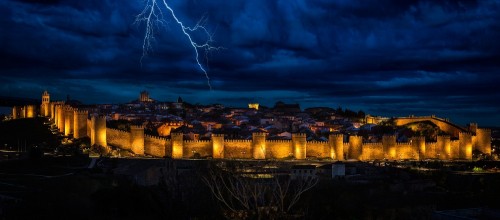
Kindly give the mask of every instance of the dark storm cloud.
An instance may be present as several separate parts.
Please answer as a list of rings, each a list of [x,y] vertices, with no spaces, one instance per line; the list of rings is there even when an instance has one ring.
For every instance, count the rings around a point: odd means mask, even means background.
[[[500,22],[500,3],[493,1],[416,1],[288,0],[217,1],[177,0],[167,1],[184,23],[193,26],[203,16],[207,16],[207,27],[213,35],[215,45],[226,48],[210,54],[208,62],[204,60],[215,91],[209,93],[204,76],[195,63],[193,49],[169,14],[165,11],[166,26],[157,30],[152,52],[141,61],[144,24],[134,24],[135,17],[143,9],[143,1],[90,0],[86,1],[52,0],[0,1],[0,68],[2,81],[1,91],[10,95],[35,96],[45,88],[62,97],[68,94],[87,102],[121,102],[133,99],[140,90],[147,89],[160,100],[174,99],[180,94],[193,102],[222,102],[229,105],[241,105],[251,99],[271,106],[277,99],[302,103],[304,107],[317,105],[344,106],[366,110],[373,114],[395,115],[418,114],[440,114],[462,123],[475,120],[492,125],[500,125],[497,85],[500,80]],[[203,36],[195,35],[196,40],[204,40]]]

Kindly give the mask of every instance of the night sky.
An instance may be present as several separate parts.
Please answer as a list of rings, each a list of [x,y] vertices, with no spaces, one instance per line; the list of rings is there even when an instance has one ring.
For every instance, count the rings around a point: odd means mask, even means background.
[[[174,101],[179,95],[187,102],[204,104],[221,103],[227,106],[245,106],[249,101],[271,106],[278,100],[293,103],[300,103],[302,108],[314,106],[343,107],[383,116],[432,115],[447,118],[461,125],[470,122],[477,122],[481,125],[500,125],[500,1],[433,1],[279,0],[166,0],[186,25],[193,26],[203,16],[207,17],[206,27],[213,35],[214,45],[226,48],[210,54],[208,61],[203,61],[211,79],[213,91],[209,90],[205,77],[196,64],[193,49],[179,27],[165,10],[166,27],[157,28],[152,53],[141,61],[145,24],[134,24],[135,17],[144,9],[144,0],[1,0],[0,6],[0,92],[5,96],[39,98],[43,90],[49,90],[53,99],[66,99],[66,94],[85,103],[120,103],[137,99],[140,90],[148,90],[152,98],[162,101]],[[203,35],[195,35],[196,40],[203,41]]]

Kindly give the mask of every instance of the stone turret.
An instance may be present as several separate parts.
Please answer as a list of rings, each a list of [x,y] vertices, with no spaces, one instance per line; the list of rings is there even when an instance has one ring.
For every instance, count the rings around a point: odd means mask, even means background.
[[[181,133],[171,133],[172,154],[172,158],[177,159],[179,159],[183,157],[183,134]]]
[[[359,160],[361,159],[362,151],[362,136],[349,136],[349,144],[348,155],[348,159],[354,159]]]
[[[396,137],[397,136],[391,135],[384,135],[382,138],[382,142],[384,153],[384,157],[387,159],[393,160],[397,159]]]
[[[224,134],[212,134],[211,139],[212,137],[212,157],[216,159],[220,159],[224,158]]]
[[[45,117],[49,117],[50,115],[50,96],[48,92],[49,91],[44,91],[42,94],[41,115]]]
[[[476,139],[475,148],[485,154],[490,155],[491,155],[491,130],[489,129],[481,128],[477,128],[476,131]]]
[[[64,133],[64,127],[65,125],[64,118],[65,120],[64,113],[63,105],[57,105],[56,108],[56,112],[57,114],[56,119],[57,117],[56,124],[59,129],[59,132]]]
[[[73,126],[74,124],[74,129],[73,134],[74,138],[78,139],[79,138],[86,137],[87,135],[87,125],[88,113],[87,111],[75,110],[73,113],[74,119]]]
[[[144,137],[144,128],[145,127],[141,126],[132,125],[130,128],[131,135],[130,136],[131,139],[130,140],[131,149],[134,154],[140,155],[144,155],[145,146],[144,145],[145,142]]]
[[[472,159],[472,134],[469,132],[460,132],[459,135],[459,159],[463,159],[470,160]]]
[[[35,116],[35,106],[33,105],[28,105],[24,108],[26,109],[25,116],[27,118],[34,118]]]
[[[295,160],[296,159],[306,159],[306,150],[307,152],[306,146],[307,148],[306,134],[302,133],[294,133],[296,134],[292,134],[292,147],[294,151]]]
[[[344,147],[343,141],[344,139],[344,135],[342,134],[330,134],[329,136],[330,156],[332,159],[339,160],[344,160],[344,151],[343,147]]]
[[[438,158],[441,159],[451,159],[451,147],[450,136],[448,135],[439,135],[437,138],[437,144]]]
[[[252,136],[253,141],[252,146],[252,153],[253,159],[265,159],[266,157],[266,133],[262,133],[258,132],[260,133],[253,133]]]
[[[425,137],[423,136],[415,136],[414,138],[413,136],[411,140],[412,144],[412,148],[416,150],[417,153],[418,151],[418,159],[422,160],[425,159],[426,152]]]
[[[64,135],[67,136],[73,133],[74,118],[73,113],[74,110],[69,106],[66,106],[64,109]]]
[[[91,130],[91,145],[94,146],[94,145],[106,147],[107,146],[106,131],[106,117],[104,116],[97,116],[93,115],[91,119],[91,125],[92,123]]]

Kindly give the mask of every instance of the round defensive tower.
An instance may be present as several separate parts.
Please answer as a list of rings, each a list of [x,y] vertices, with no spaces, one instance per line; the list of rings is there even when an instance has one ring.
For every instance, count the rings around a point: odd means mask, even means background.
[[[342,134],[330,134],[329,136],[330,156],[333,159],[342,161],[343,159],[344,161],[344,151],[343,147],[344,147],[343,141],[344,139],[344,135]]]
[[[177,159],[179,159],[183,157],[183,134],[181,133],[171,133],[172,154],[172,158]]]
[[[306,159],[306,147],[307,143],[306,138],[306,134],[304,133],[294,133],[296,134],[292,134],[292,147],[294,151],[295,160],[296,159]]]
[[[212,134],[211,139],[212,137],[212,147],[213,145],[212,153],[212,157],[217,159],[221,159],[224,158],[224,134]]]
[[[348,159],[354,159],[359,160],[361,159],[362,151],[362,136],[349,136],[349,144],[348,155]]]
[[[35,116],[35,106],[33,105],[28,105],[24,108],[26,109],[25,117],[28,118],[34,118]]]
[[[140,155],[144,155],[144,128],[143,126],[133,125],[130,128],[131,135],[130,136],[131,140],[130,141],[131,145],[131,149],[134,154]]]
[[[97,116],[93,115],[91,119],[91,146],[95,146],[94,145],[106,147],[107,146],[106,135],[106,117],[104,116]]]
[[[79,138],[86,137],[87,135],[87,126],[88,112],[86,111],[80,110],[76,110],[73,112],[74,120],[74,129],[73,134],[74,138]]]
[[[425,141],[425,137],[423,136],[416,136],[411,138],[412,147],[417,153],[418,151],[418,159],[421,160],[425,159],[426,152]]]
[[[257,133],[253,133],[252,136],[252,141],[253,139],[252,146],[252,153],[253,159],[265,159],[266,157],[266,135],[268,134],[259,132]]]

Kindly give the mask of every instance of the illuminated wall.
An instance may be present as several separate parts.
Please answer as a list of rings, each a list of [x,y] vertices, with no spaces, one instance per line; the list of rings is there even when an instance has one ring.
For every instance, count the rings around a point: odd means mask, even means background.
[[[283,158],[292,157],[294,156],[294,152],[292,146],[292,141],[290,140],[266,140],[266,150],[267,150],[266,154],[266,158],[279,159]]]
[[[163,137],[158,137],[149,135],[145,135],[144,138],[144,154],[153,156],[158,157],[162,157],[166,155],[165,153],[165,149],[167,145],[167,139]]]
[[[252,140],[237,140],[225,139],[224,142],[224,158],[231,159],[241,158],[244,159],[249,159],[253,158],[253,144]]]
[[[329,142],[325,141],[307,141],[306,146],[307,144],[306,153],[307,157],[324,158],[330,158],[330,149]]]
[[[432,116],[424,116],[422,117],[417,117],[399,118],[395,118],[394,122],[395,122],[396,126],[400,126],[405,125],[411,123],[417,122],[430,121],[436,125],[442,130],[450,134],[454,137],[458,137],[459,133],[465,130],[461,127],[451,123],[450,122],[443,119]]]
[[[396,150],[397,158],[401,160],[402,159],[417,159],[419,158],[418,151],[412,144],[413,143],[405,143],[407,142],[399,143],[399,141],[396,145]]]
[[[384,152],[382,143],[378,142],[380,143],[363,143],[362,148],[362,154],[360,158],[362,160],[385,159],[384,158]]]
[[[438,150],[437,143],[435,142],[429,142],[425,143],[426,152],[425,153],[425,158],[428,159],[437,159],[438,157],[438,153],[440,153],[436,150]]]
[[[206,157],[214,155],[213,154],[213,144],[211,140],[184,140],[183,145],[183,157],[186,158],[192,158],[196,155],[194,154],[198,154],[202,157]]]
[[[119,129],[107,128],[106,131],[107,144],[127,150],[131,150],[131,141],[130,143],[131,137],[131,133],[126,131],[120,130]]]
[[[171,130],[181,127],[184,124],[180,123],[166,123],[158,127],[157,131],[160,136],[169,136],[171,134]]]

